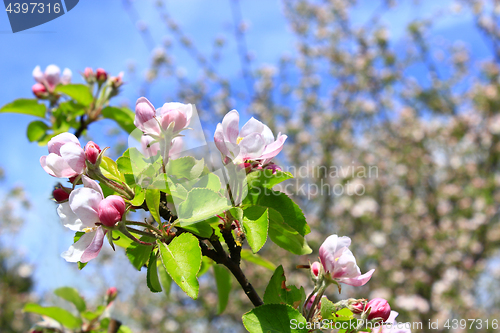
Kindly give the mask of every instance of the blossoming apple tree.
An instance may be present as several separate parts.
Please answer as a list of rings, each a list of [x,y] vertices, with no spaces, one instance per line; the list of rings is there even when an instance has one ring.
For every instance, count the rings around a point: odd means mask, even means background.
[[[253,118],[240,127],[239,113],[235,110],[228,112],[217,126],[213,138],[217,150],[216,161],[197,157],[183,147],[193,134],[191,127],[196,115],[196,107],[190,104],[168,103],[156,108],[145,96],[137,99],[135,113],[128,109],[110,106],[110,100],[120,92],[122,75],[111,77],[102,68],[95,71],[87,67],[82,74],[86,84],[71,84],[71,72],[67,68],[61,75],[58,66],[50,65],[43,73],[38,66],[33,73],[36,82],[32,89],[36,99],[17,99],[2,108],[0,112],[17,112],[39,117],[28,126],[28,139],[47,145],[48,155],[40,157],[40,165],[49,175],[60,180],[52,194],[63,226],[75,231],[74,240],[67,239],[69,249],[60,255],[67,261],[76,263],[81,269],[98,256],[103,246],[123,247],[131,264],[138,269],[147,269],[146,284],[152,292],[160,292],[174,281],[191,299],[199,298],[199,277],[207,267],[213,266],[219,293],[219,310],[223,312],[228,300],[227,286],[232,274],[254,307],[242,316],[243,323],[248,332],[307,332],[319,329],[337,329],[342,332],[409,332],[394,325],[396,314],[385,299],[339,299],[334,302],[324,296],[326,289],[334,285],[341,296],[342,285],[362,286],[368,283],[375,270],[362,273],[350,248],[351,238],[334,235],[327,237],[319,250],[319,261],[299,265],[310,270],[312,292],[305,292],[310,286],[287,285],[283,266],[277,267],[263,295],[259,294],[247,278],[241,266],[241,261],[258,258],[258,253],[268,240],[295,255],[306,255],[312,252],[306,241],[307,234],[311,231],[299,206],[283,192],[273,190],[274,186],[292,177],[273,162],[286,143],[287,135],[279,133],[276,137],[267,125]],[[29,303],[24,309],[51,318],[57,325],[37,325],[34,330],[87,332],[118,331],[120,325],[103,324],[99,316],[89,315],[79,304],[79,296],[68,290],[62,297],[74,303],[79,314]],[[106,149],[93,142],[81,143],[80,136],[92,123],[108,117],[130,134],[131,145],[116,161],[106,156]],[[149,219],[139,219],[141,210],[151,215]]]

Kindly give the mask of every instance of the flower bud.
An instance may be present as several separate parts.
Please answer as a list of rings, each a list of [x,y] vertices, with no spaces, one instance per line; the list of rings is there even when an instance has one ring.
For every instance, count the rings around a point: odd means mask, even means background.
[[[364,311],[365,305],[365,303],[358,300],[353,300],[353,302],[349,304],[349,310],[356,314],[360,314]]]
[[[170,125],[172,123],[174,123],[173,132],[178,132],[187,126],[187,119],[186,114],[177,109],[173,109],[175,110],[170,110],[163,115],[161,119],[161,125],[163,129],[167,129]]]
[[[34,95],[38,98],[42,98],[46,96],[47,95],[47,91],[46,87],[42,84],[41,83],[37,83],[32,86],[32,91]]]
[[[271,163],[266,166],[265,165],[265,169],[272,170],[272,173],[275,174],[277,170],[278,171],[282,171],[282,168],[275,164],[271,162]]]
[[[107,226],[112,227],[117,223],[115,222],[121,221],[123,214],[124,216],[126,205],[125,207],[125,202],[123,198],[119,196],[115,195],[110,195],[104,199],[99,203],[98,210],[98,216],[101,223]]]
[[[93,164],[95,164],[99,155],[101,151],[100,147],[98,145],[91,141],[89,141],[85,147],[85,154],[87,161],[88,161]]]
[[[371,300],[367,303],[365,307],[365,311],[369,310],[367,309],[371,309],[371,310],[367,318],[368,320],[372,320],[378,318],[382,318],[382,321],[386,321],[389,317],[391,312],[391,309],[389,303],[384,299],[380,298],[376,298]]]
[[[95,75],[93,69],[89,67],[88,67],[84,69],[83,75],[84,77],[87,82],[90,83],[94,81],[95,79]]]
[[[313,276],[317,278],[319,276],[321,269],[321,265],[320,263],[316,261],[311,266],[311,272],[313,275]]]
[[[104,69],[100,68],[99,67],[96,71],[96,79],[98,83],[104,83],[107,79],[108,74],[107,73]]]
[[[115,300],[117,296],[118,291],[116,287],[110,287],[106,292],[106,303],[109,304]]]
[[[69,198],[70,192],[69,188],[68,191],[61,187],[57,187],[53,190],[52,194],[53,198],[57,203],[61,203],[67,201]]]

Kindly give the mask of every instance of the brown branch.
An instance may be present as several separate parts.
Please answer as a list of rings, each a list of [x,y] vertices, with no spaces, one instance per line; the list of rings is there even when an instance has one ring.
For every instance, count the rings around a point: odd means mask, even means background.
[[[108,328],[108,333],[117,333],[122,324],[120,321],[114,319],[110,319],[110,322]]]

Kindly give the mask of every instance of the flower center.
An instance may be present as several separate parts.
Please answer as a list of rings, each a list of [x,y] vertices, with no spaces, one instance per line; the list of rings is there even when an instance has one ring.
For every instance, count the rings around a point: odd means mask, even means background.
[[[81,230],[86,233],[87,233],[95,231],[97,228],[98,227],[88,227]]]
[[[240,143],[243,139],[243,137],[238,137],[236,143],[239,144],[240,144]]]

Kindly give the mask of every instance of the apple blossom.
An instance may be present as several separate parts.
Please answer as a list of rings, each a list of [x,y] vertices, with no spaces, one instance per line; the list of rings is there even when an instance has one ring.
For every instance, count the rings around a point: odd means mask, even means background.
[[[66,84],[70,83],[72,74],[71,70],[65,68],[61,76],[61,72],[59,67],[55,65],[48,65],[44,72],[42,72],[40,66],[36,66],[33,72],[33,76],[35,80],[39,83],[44,85],[50,92],[53,92],[55,87],[60,83],[62,84]]]
[[[81,146],[77,137],[69,132],[58,134],[48,142],[48,147],[49,155],[40,157],[40,163],[46,172],[52,176],[60,178],[69,178],[83,173],[85,168],[85,153]]]
[[[399,328],[402,326],[400,322],[398,326],[398,323],[396,322],[396,318],[399,314],[395,311],[390,311],[390,314],[388,318],[384,323],[389,325],[381,325],[383,326],[373,328],[372,333],[411,333],[411,329],[407,328]]]
[[[105,200],[101,189],[97,182],[85,176],[82,177],[84,187],[73,190],[69,198],[69,208],[67,204],[61,204],[58,208],[58,213],[64,225],[72,230],[85,232],[77,242],[70,246],[71,247],[60,256],[69,262],[80,262],[85,263],[95,258],[101,250],[106,232],[100,225],[95,224],[100,222],[106,225],[111,225],[113,221],[121,218],[125,211],[125,203],[121,197],[115,196],[109,196]]]
[[[101,152],[101,150],[99,146],[92,141],[90,141],[86,144],[85,149],[85,156],[88,161],[93,164],[95,164],[99,155]]]
[[[321,265],[320,263],[316,261],[311,266],[311,271],[313,275],[313,276],[317,278],[319,276],[321,269]]]
[[[95,79],[95,74],[92,68],[88,67],[86,67],[83,73],[83,75],[86,81],[90,83],[94,81]]]
[[[391,309],[389,304],[385,299],[379,298],[374,298],[367,303],[365,307],[365,311],[368,311],[368,309],[371,309],[369,314],[367,318],[368,320],[372,320],[378,318],[382,318],[382,321],[387,321],[391,313]]]
[[[144,97],[140,97],[136,103],[136,114],[134,122],[135,126],[141,130],[145,134],[154,137],[160,137],[162,132],[170,128],[174,134],[177,134],[188,126],[192,116],[193,108],[191,104],[173,103],[166,103],[160,108],[156,110],[149,100]]]
[[[147,157],[151,157],[156,156],[160,149],[160,145],[158,141],[157,141],[152,137],[148,135],[143,135],[141,138],[141,146],[143,154]],[[181,137],[177,137],[172,140],[170,149],[169,150],[169,157],[173,157],[173,158],[177,157],[182,150],[183,145],[183,141]]]
[[[46,97],[48,92],[46,88],[43,84],[39,83],[35,83],[32,87],[32,91],[34,95],[38,98],[42,98]]]
[[[66,189],[62,187],[57,187],[53,190],[52,195],[53,198],[56,202],[60,203],[65,202],[69,199],[69,194],[70,196],[71,189]]]
[[[251,161],[258,160],[261,165],[267,165],[282,149],[287,136],[279,133],[276,139],[269,127],[252,117],[239,131],[239,114],[236,110],[232,110],[223,118],[222,123],[218,123],[214,136],[214,140],[217,147],[223,155],[239,164],[249,160]]]
[[[107,72],[103,69],[102,68],[98,68],[96,71],[96,79],[98,83],[102,83],[106,81],[108,76]]]
[[[351,244],[351,240],[348,236],[340,237],[336,235],[331,235],[324,241],[319,250],[319,256],[327,277],[332,280],[338,283],[342,283],[353,286],[361,286],[367,283],[370,279],[375,269],[373,269],[362,275],[356,263],[356,260],[353,254],[348,248]]]

